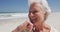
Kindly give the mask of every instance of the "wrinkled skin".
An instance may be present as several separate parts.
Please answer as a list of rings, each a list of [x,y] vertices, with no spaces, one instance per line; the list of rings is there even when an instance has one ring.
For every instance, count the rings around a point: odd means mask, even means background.
[[[43,30],[44,25],[43,27],[44,24],[43,24],[46,19],[48,15],[43,12],[45,11],[43,11],[41,6],[37,3],[35,3],[30,6],[29,15],[28,15],[30,20],[33,25],[33,28],[34,26],[36,30],[34,31],[40,32],[40,30]],[[47,25],[46,24],[46,26],[47,26]]]
[[[23,24],[18,26],[17,28],[12,31],[13,32],[22,32],[23,30],[27,30],[27,32],[32,32],[33,26],[33,24],[27,21],[23,23]],[[44,29],[43,27],[44,31],[42,32],[50,32],[50,27],[46,24],[44,24]],[[35,30],[34,32],[41,32],[43,31],[39,31]],[[34,27],[38,29],[39,26],[36,24],[38,27]]]
[[[50,27],[44,22],[46,18],[48,17],[46,16],[47,14],[43,13],[42,9],[41,9],[41,6],[38,6],[38,4],[34,3],[30,7],[28,16],[29,16],[29,21],[24,22],[22,25],[19,26],[14,30],[12,32],[22,32],[23,30],[27,30],[27,32],[32,32],[33,31],[33,32],[50,32]],[[33,28],[35,28],[34,30]],[[30,22],[29,21],[30,21]]]

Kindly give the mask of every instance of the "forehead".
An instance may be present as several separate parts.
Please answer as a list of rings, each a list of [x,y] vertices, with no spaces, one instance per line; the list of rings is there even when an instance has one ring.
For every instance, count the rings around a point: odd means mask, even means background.
[[[38,3],[34,3],[30,5],[30,10],[42,10],[42,8],[40,4]]]

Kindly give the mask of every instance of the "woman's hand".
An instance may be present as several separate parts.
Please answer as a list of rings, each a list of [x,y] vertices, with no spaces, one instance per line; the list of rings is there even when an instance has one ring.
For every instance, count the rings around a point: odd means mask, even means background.
[[[28,32],[32,31],[33,25],[33,24],[27,21],[26,21],[21,25],[19,26],[14,30],[11,32],[21,32],[26,30]]]

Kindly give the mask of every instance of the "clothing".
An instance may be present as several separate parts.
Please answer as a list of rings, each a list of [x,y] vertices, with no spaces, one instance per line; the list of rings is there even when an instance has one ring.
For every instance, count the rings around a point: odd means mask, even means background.
[[[49,32],[58,32],[55,28],[51,27],[51,31]]]

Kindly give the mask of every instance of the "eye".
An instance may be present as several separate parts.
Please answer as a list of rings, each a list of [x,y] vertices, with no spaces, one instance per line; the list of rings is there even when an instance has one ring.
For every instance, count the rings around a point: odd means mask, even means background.
[[[34,10],[36,11],[31,12],[34,14],[38,12],[39,11]]]

